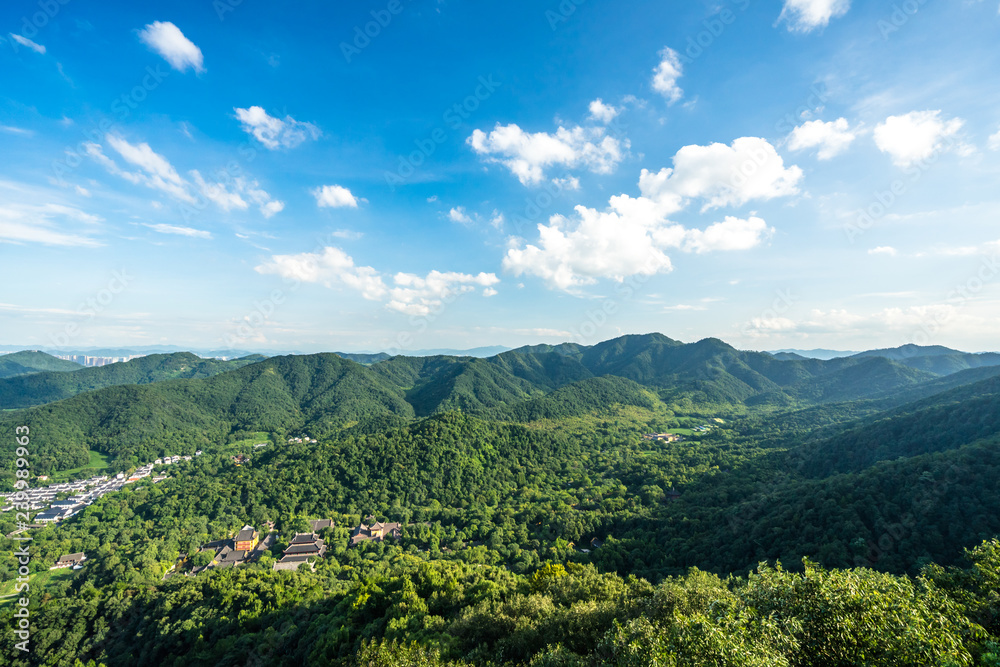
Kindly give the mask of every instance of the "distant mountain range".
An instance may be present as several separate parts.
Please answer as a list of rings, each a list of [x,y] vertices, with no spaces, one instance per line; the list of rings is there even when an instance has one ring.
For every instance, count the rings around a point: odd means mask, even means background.
[[[928,386],[938,393],[962,385],[950,382],[951,376],[974,383],[1000,374],[1000,354],[966,354],[945,348],[905,347],[831,359],[781,359],[769,353],[741,351],[715,338],[686,344],[659,334],[625,336],[590,346],[572,343],[523,347],[486,358],[440,355],[422,357],[336,354],[293,355],[222,362],[201,359],[189,353],[151,356],[109,366],[69,372],[47,372],[0,380],[0,408],[36,407],[0,416],[0,430],[30,423],[39,443],[50,443],[52,466],[72,467],[72,461],[85,461],[88,446],[114,456],[144,458],[167,445],[179,451],[212,445],[238,434],[308,432],[315,438],[352,425],[395,423],[450,410],[478,413],[502,420],[522,421],[602,408],[612,403],[643,407],[660,401],[795,407],[859,400],[892,402],[902,395],[917,401]]]

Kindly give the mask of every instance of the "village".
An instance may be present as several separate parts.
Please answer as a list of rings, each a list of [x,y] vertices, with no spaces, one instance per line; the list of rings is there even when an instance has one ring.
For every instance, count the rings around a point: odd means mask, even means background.
[[[685,440],[684,434],[671,431],[662,433],[648,433],[641,436],[646,440],[670,443],[681,442]],[[705,423],[697,426],[689,427],[683,429],[679,428],[673,431],[682,431],[680,430],[690,431],[692,435],[701,435],[707,433],[716,427],[716,424],[724,424],[725,422],[719,418],[713,418],[709,421],[716,422],[714,424]]]
[[[277,540],[278,533],[272,524],[267,524],[268,532],[263,536],[254,526],[246,525],[231,538],[204,544],[191,560],[195,561],[187,575],[191,577],[207,570],[224,569],[256,562],[271,550]],[[309,521],[311,533],[296,533],[282,553],[282,557],[271,566],[274,571],[296,571],[305,564],[314,570],[315,560],[323,558],[326,552],[326,545],[319,532],[334,528],[336,524],[330,519],[315,519]],[[402,523],[379,522],[370,516],[351,530],[349,546],[356,546],[365,542],[381,542],[387,539],[399,540],[402,536]]]
[[[22,491],[0,493],[0,497],[3,501],[0,512],[13,511],[15,498],[21,504],[27,504],[28,512],[37,512],[32,519],[34,526],[40,527],[46,524],[55,523],[73,516],[95,502],[105,494],[119,491],[127,485],[151,477],[154,484],[167,479],[168,475],[153,475],[156,465],[172,465],[182,460],[191,461],[193,456],[168,456],[139,467],[130,474],[119,473],[113,477],[105,476],[97,476],[78,481],[57,483],[46,486],[29,488]],[[47,476],[40,476],[38,480],[47,481]],[[194,456],[199,456],[203,453],[199,451]],[[60,496],[67,496],[63,499],[56,499]],[[18,529],[8,537],[22,530]]]

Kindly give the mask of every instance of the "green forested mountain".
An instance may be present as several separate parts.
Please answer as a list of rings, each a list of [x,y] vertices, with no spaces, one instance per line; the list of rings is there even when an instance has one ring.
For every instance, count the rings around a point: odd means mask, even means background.
[[[48,402],[68,395],[73,398],[0,416],[0,429],[27,424],[39,433],[38,470],[67,469],[86,464],[89,448],[113,456],[122,467],[170,452],[209,448],[233,439],[234,434],[267,431],[283,435],[296,430],[322,436],[360,421],[392,415],[406,419],[450,410],[485,411],[514,420],[568,416],[613,397],[606,384],[590,383],[541,403],[546,394],[597,378],[619,378],[620,397],[616,402],[650,408],[651,395],[668,402],[686,400],[700,403],[757,406],[792,406],[882,398],[925,385],[938,377],[880,357],[843,359],[780,361],[768,354],[740,351],[714,338],[687,345],[658,334],[624,337],[589,347],[571,344],[522,348],[487,359],[467,357],[393,357],[366,367],[335,354],[278,357],[254,363],[255,357],[231,362],[204,361],[187,354],[158,355],[123,364],[65,374],[48,373],[0,382],[0,399],[5,406]],[[104,385],[104,390],[79,392],[89,387]],[[227,365],[239,367],[219,374]],[[652,393],[637,392],[639,384]]]
[[[941,376],[876,355],[823,361],[741,352],[714,338],[689,345],[658,335],[632,336],[589,347],[572,344],[523,348],[492,357],[394,357],[366,366],[334,354],[276,357],[209,377],[113,386],[0,416],[0,431],[30,424],[33,471],[82,465],[91,448],[111,455],[117,469],[200,447],[205,455],[168,467],[171,478],[156,485],[144,480],[103,498],[68,521],[32,532],[32,634],[37,665],[103,665],[511,665],[1000,665],[1000,374],[984,366]],[[277,540],[258,563],[191,575],[199,546],[273,521]],[[334,518],[324,558],[291,574],[270,567],[312,518]],[[403,524],[401,540],[349,546],[350,529],[368,515]],[[89,555],[82,571],[47,575],[58,556],[79,551]],[[0,586],[13,588],[18,564],[0,561]],[[13,622],[11,599],[0,597],[0,624]],[[13,513],[0,514],[0,535],[17,527]],[[649,432],[680,434],[680,441],[646,439]],[[14,655],[11,635],[0,638],[4,656]],[[289,443],[292,435],[310,435],[318,443]]]
[[[940,346],[919,346],[910,344],[891,349],[873,350],[860,353],[854,357],[883,357],[913,368],[930,372],[940,375],[946,375],[968,369],[995,366],[1000,366],[1000,353],[967,353]]]
[[[21,351],[0,356],[0,379],[23,376],[46,371],[69,372],[80,370],[84,367],[72,361],[63,360],[43,352],[37,351]]]
[[[45,404],[71,397],[83,392],[111,386],[148,384],[169,379],[192,378],[203,378],[263,360],[264,356],[254,355],[236,360],[224,361],[213,359],[203,359],[190,353],[175,353],[144,356],[133,360],[99,367],[85,368],[75,365],[74,373],[56,372],[42,372],[0,380],[0,409],[13,409]]]

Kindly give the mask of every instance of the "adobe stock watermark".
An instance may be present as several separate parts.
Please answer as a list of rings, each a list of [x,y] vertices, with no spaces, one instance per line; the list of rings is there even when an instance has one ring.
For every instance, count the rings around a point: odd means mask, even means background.
[[[224,21],[227,14],[232,12],[243,3],[243,0],[213,0],[212,6],[219,20]]]
[[[845,226],[844,231],[849,243],[853,243],[886,216],[894,205],[918,183],[926,172],[937,162],[941,155],[951,150],[958,142],[956,138],[950,137],[940,143],[929,156],[906,167],[903,172],[907,178],[898,178],[892,181],[886,189],[874,191],[870,204],[855,212],[855,220]]]
[[[38,36],[40,30],[46,27],[60,12],[63,7],[71,2],[71,0],[39,0],[36,5],[39,11],[33,13],[30,17],[27,15],[23,16],[19,35],[24,38],[31,40]],[[19,46],[17,40],[8,40],[16,54],[19,50]]]
[[[587,0],[561,0],[558,4],[555,9],[549,9],[545,11],[544,16],[550,27],[554,31],[567,22],[576,12],[580,5],[584,4]]]
[[[62,183],[64,175],[77,169],[91,153],[88,148],[89,144],[101,145],[109,134],[113,133],[118,123],[125,121],[148,97],[154,91],[159,87],[169,74],[159,64],[154,67],[148,66],[139,82],[128,91],[113,99],[109,105],[110,115],[103,118],[90,128],[83,130],[84,140],[74,147],[68,146],[64,149],[65,157],[61,160],[53,160],[52,167],[54,175],[58,182]]]
[[[794,111],[787,113],[775,123],[775,129],[782,134],[787,134],[793,131],[800,122],[823,109],[829,98],[829,90],[824,82],[818,82],[811,85],[804,100]]]
[[[91,321],[103,313],[114,302],[115,298],[125,290],[133,280],[133,276],[129,275],[126,268],[112,272],[112,277],[104,287],[88,298],[77,307],[78,320],[67,323],[61,332],[50,334],[49,339],[54,347],[61,348],[68,346],[72,339],[79,335],[82,330],[83,323]]]
[[[27,425],[15,427],[16,479],[15,486],[16,492],[12,497],[14,509],[18,511],[17,515],[20,531],[10,539],[21,545],[11,553],[18,563],[16,582],[14,588],[15,594],[23,594],[15,600],[13,617],[17,620],[13,633],[20,642],[15,642],[15,649],[28,653],[31,634],[30,627],[30,597],[27,593],[30,589],[30,568],[31,556],[28,543],[34,539],[23,532],[28,529],[30,522],[29,516],[30,502],[25,490],[29,487],[30,469],[29,453],[30,438],[30,430]]]
[[[678,56],[681,63],[685,65],[689,65],[699,58],[722,36],[729,26],[733,25],[737,21],[739,14],[729,7],[723,7],[714,15],[702,21],[703,29],[688,38],[684,50],[679,52]],[[730,0],[740,13],[745,12],[750,6],[752,0]]]
[[[372,44],[393,21],[395,17],[402,13],[405,7],[403,0],[389,0],[384,9],[370,11],[372,20],[360,25],[355,26],[352,42],[341,42],[339,47],[346,62],[350,64],[355,57],[359,55]]]
[[[586,309],[580,324],[570,327],[571,340],[582,344],[592,343],[594,337],[618,314],[623,303],[631,299],[640,293],[653,277],[657,275],[662,263],[662,259],[652,252],[641,266],[638,271],[629,276],[623,277],[614,287],[614,295],[603,299],[598,307]]]
[[[567,172],[560,177],[546,181],[536,193],[525,197],[523,209],[514,213],[510,220],[513,228],[518,235],[522,234],[530,227],[536,225],[539,220],[543,218],[556,201],[564,195],[577,189],[578,181],[572,174]],[[606,125],[607,136],[620,141],[624,140],[627,128],[617,117]]]
[[[887,41],[892,34],[898,31],[910,21],[929,0],[906,0],[897,4],[893,4],[893,10],[887,18],[879,19],[876,25],[883,39]]]
[[[934,309],[910,337],[911,342],[917,345],[927,345],[940,330],[953,319],[958,311],[984,290],[986,286],[994,281],[1000,273],[1000,247],[990,256],[984,257],[972,275],[962,283],[955,286],[948,294],[945,300],[949,307]]]
[[[798,300],[790,288],[776,290],[774,298],[770,306],[761,311],[760,315],[751,319],[743,325],[740,331],[745,338],[756,338],[780,331],[787,330],[791,321],[786,317]]]
[[[435,154],[439,147],[447,142],[452,137],[444,127],[438,125],[425,137],[414,140],[415,150],[407,155],[400,157],[395,171],[384,171],[384,178],[391,191],[395,191],[397,187],[404,184]],[[444,111],[441,117],[444,125],[452,131],[457,131],[503,83],[495,79],[493,74],[478,77],[478,82],[473,92]]]

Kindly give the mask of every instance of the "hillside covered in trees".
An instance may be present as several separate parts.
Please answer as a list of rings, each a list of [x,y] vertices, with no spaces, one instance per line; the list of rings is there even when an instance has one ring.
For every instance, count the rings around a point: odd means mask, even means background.
[[[63,553],[86,552],[84,568],[31,589],[33,640],[38,664],[173,665],[1000,665],[1000,627],[1000,376],[986,366],[942,375],[873,354],[831,361],[781,360],[709,340],[688,345],[650,334],[593,345],[538,346],[483,359],[459,357],[389,358],[365,367],[334,354],[271,358],[208,377],[109,387],[2,416],[4,432],[30,424],[33,465],[61,468],[68,453],[97,450],[111,455],[118,469],[199,447],[205,455],[161,469],[171,477],[155,485],[146,479],[105,496],[69,520],[33,532],[31,571],[41,576]],[[202,544],[230,536],[247,524],[276,529],[276,541],[257,563],[192,575],[192,562]],[[318,518],[331,518],[326,556],[294,573],[272,570],[293,537]],[[401,539],[351,545],[351,530],[367,516],[402,524]],[[0,586],[13,584],[18,566],[10,559],[0,563]],[[0,598],[0,625],[13,623],[12,606]],[[17,528],[13,513],[0,514],[3,535]],[[267,447],[253,448],[251,434],[267,434]],[[0,649],[15,656],[9,632]]]

